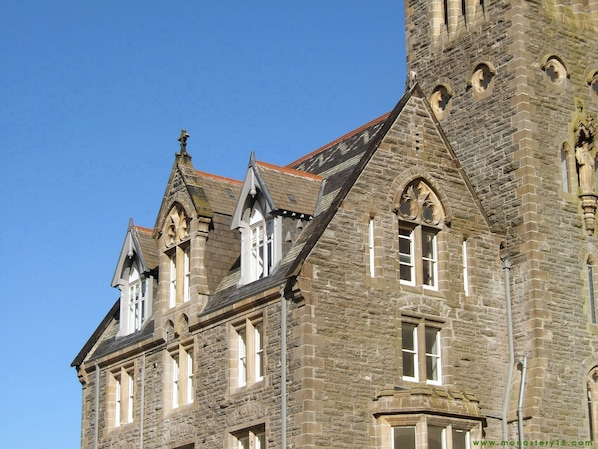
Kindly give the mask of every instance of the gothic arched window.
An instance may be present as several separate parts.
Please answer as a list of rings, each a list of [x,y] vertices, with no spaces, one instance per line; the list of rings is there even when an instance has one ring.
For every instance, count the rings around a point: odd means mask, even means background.
[[[586,381],[587,379],[586,387],[588,411],[588,416],[590,436],[591,441],[598,441],[598,366],[592,369],[588,375]]]
[[[400,282],[407,285],[422,285],[426,288],[438,289],[438,262],[437,235],[440,229],[444,216],[443,208],[437,196],[429,186],[421,178],[409,184],[401,194],[397,210],[399,217],[399,272]]]
[[[166,252],[169,260],[169,303],[170,307],[189,301],[190,297],[190,249],[189,220],[185,211],[180,205],[175,205],[168,215],[166,223],[166,243],[168,248]]]

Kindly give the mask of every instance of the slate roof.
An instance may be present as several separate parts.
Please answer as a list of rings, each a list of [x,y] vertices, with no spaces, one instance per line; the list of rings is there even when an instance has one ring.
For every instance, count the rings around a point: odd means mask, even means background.
[[[416,83],[402,98],[392,111],[376,119],[296,161],[285,167],[279,167],[260,162],[256,164],[266,186],[271,189],[272,198],[278,208],[285,210],[302,209],[308,212],[316,207],[319,193],[320,201],[315,218],[307,223],[298,239],[269,276],[243,286],[237,285],[240,278],[239,267],[236,263],[208,301],[201,314],[206,315],[243,299],[285,284],[288,278],[298,274],[303,263],[334,216],[339,206],[374,153],[378,145],[396,119],[411,96],[415,95],[424,98],[420,88]],[[190,163],[176,164],[183,173],[187,186],[192,185],[201,195],[194,197],[194,206],[205,211],[233,215],[242,186],[241,182],[189,169]],[[142,340],[153,332],[153,324],[151,320],[142,331],[119,339],[109,338],[98,346],[93,358],[129,344]],[[104,332],[108,333],[118,318],[118,301],[75,360],[73,366],[81,363],[88,352]],[[139,231],[140,241],[148,236],[145,231]],[[295,196],[295,204],[288,198],[289,192]],[[148,248],[148,254],[153,254],[153,248]]]
[[[214,212],[226,215],[232,215],[233,213],[241,190],[242,182],[240,181],[211,174],[206,172],[196,171],[197,181],[202,187],[205,194]]]
[[[133,228],[137,238],[147,267],[152,270],[158,267],[159,263],[159,254],[157,241],[152,238],[153,231],[154,230],[136,225]]]
[[[283,211],[293,212],[313,216],[316,208],[323,178],[320,176],[286,167],[277,166],[263,162],[256,162],[256,166],[259,171],[259,173],[268,189],[269,194],[274,203],[274,208]]]
[[[346,195],[354,182],[365,165],[364,158],[369,158],[406,101],[405,96],[392,113],[386,114],[296,161],[288,165],[287,169],[316,175],[325,179],[322,200],[319,208],[322,213],[307,224],[298,240],[270,275],[249,284],[237,287],[235,280],[239,281],[239,270],[237,269],[224,279],[216,293],[210,297],[201,315],[208,314],[232,304],[240,300],[284,284],[289,276],[294,275],[317,241],[319,237],[336,212],[336,208],[342,199],[340,195],[342,186]],[[226,288],[221,288],[224,282]]]

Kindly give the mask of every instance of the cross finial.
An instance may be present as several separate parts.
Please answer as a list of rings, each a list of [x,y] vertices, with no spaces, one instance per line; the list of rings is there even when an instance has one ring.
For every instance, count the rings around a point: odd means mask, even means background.
[[[186,154],[186,150],[187,140],[190,136],[187,132],[186,130],[182,129],[179,137],[178,140],[180,143],[180,153],[182,154]]]

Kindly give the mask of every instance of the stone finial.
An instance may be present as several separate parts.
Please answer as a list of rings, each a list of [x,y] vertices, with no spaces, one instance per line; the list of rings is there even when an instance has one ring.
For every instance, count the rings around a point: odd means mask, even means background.
[[[187,140],[190,136],[187,132],[186,130],[182,129],[179,137],[178,140],[180,143],[180,153],[183,154],[187,154],[186,145],[187,147]]]

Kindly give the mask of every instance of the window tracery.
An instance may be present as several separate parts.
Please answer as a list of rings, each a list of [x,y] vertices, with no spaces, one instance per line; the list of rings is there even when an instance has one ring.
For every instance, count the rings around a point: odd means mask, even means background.
[[[191,247],[189,239],[189,219],[185,211],[181,206],[176,204],[168,215],[165,232],[167,248],[172,247],[167,250],[168,262],[168,289],[169,307],[173,307],[178,304],[190,301],[191,268]]]
[[[444,118],[448,114],[451,98],[452,100],[452,95],[449,91],[446,86],[442,85],[438,85],[434,90],[430,98],[430,103],[435,114],[438,119]]]
[[[399,217],[398,243],[399,261],[399,274],[400,282],[407,285],[422,285],[426,288],[438,289],[438,262],[437,235],[444,217],[444,210],[436,194],[422,179],[417,179],[408,185],[401,194],[398,205],[395,210]]]
[[[473,88],[475,93],[480,94],[490,91],[493,79],[496,73],[496,71],[486,63],[480,63],[475,69],[472,75],[471,80],[471,85]]]

